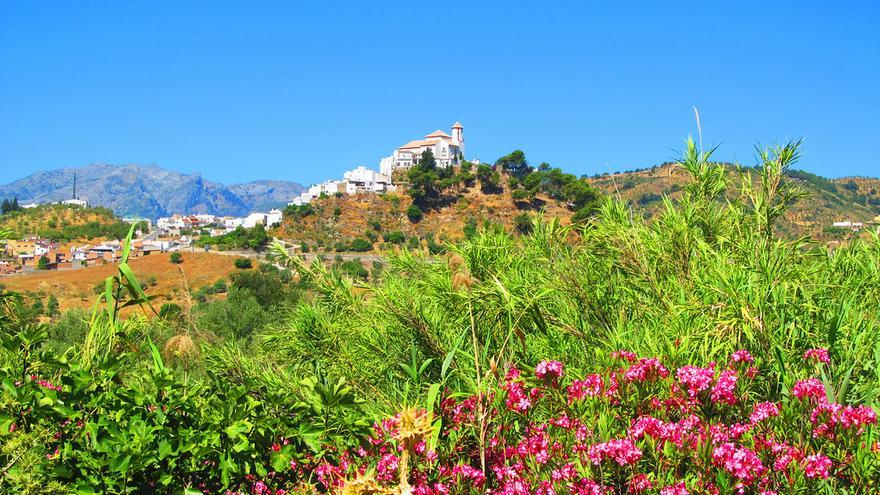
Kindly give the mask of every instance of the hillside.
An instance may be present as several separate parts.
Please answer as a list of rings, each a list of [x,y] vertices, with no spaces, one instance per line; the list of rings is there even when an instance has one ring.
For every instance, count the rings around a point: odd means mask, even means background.
[[[86,208],[56,204],[50,204],[6,213],[0,216],[0,228],[8,230],[19,236],[35,235],[56,240],[71,240],[76,239],[83,240],[103,237],[117,239],[124,238],[129,229],[130,225],[122,221],[110,210],[106,208]]]
[[[336,242],[371,237],[378,238],[374,246],[381,249],[385,233],[400,231],[409,239],[414,236],[423,240],[431,236],[438,240],[456,240],[462,238],[468,224],[488,222],[500,224],[509,230],[515,228],[517,216],[537,214],[542,209],[547,217],[559,217],[564,224],[570,223],[573,213],[563,204],[541,193],[531,202],[515,202],[505,174],[498,192],[491,194],[482,193],[479,187],[460,187],[447,192],[441,206],[425,209],[423,218],[415,223],[407,217],[406,210],[413,200],[404,191],[377,196],[370,194],[323,198],[312,202],[312,213],[305,215],[287,215],[283,226],[274,233],[279,236],[333,252]],[[778,224],[779,233],[788,237],[807,236],[820,241],[841,240],[851,235],[849,231],[830,228],[835,221],[871,223],[880,213],[880,178],[858,178],[828,179],[801,171],[791,171],[788,178],[799,183],[806,194]],[[610,195],[618,194],[629,201],[649,219],[661,208],[663,195],[677,201],[689,177],[685,170],[678,164],[665,164],[647,169],[588,178],[589,183],[603,194]],[[732,166],[729,171],[729,196],[733,196],[741,186],[740,177]]]
[[[17,197],[21,205],[32,202],[45,203],[69,199],[73,196],[73,179],[76,172],[77,187],[76,196],[92,205],[110,208],[119,216],[139,216],[153,219],[175,213],[205,213],[209,214],[243,216],[253,211],[283,206],[302,190],[302,186],[294,182],[278,181],[258,181],[228,186],[207,180],[197,174],[184,174],[163,169],[154,165],[115,165],[96,163],[84,167],[60,169],[36,173],[12,183],[0,186],[0,197],[9,198]]]
[[[548,217],[559,217],[564,224],[570,223],[573,212],[541,193],[532,202],[517,202],[513,200],[509,186],[504,184],[499,192],[491,194],[481,192],[479,187],[464,187],[447,194],[447,200],[440,206],[425,209],[421,220],[415,223],[407,217],[407,209],[413,201],[405,192],[388,193],[383,195],[369,194],[323,198],[312,202],[314,213],[303,216],[285,216],[284,225],[275,232],[279,236],[330,250],[337,241],[349,241],[355,238],[368,238],[371,230],[379,236],[378,247],[387,233],[401,231],[408,238],[417,237],[423,240],[433,236],[436,241],[462,239],[467,224],[478,225],[488,222],[502,225],[507,229],[513,229],[518,216],[536,214],[543,209]]]
[[[806,193],[806,197],[797,202],[791,210],[779,224],[780,233],[790,237],[806,235],[818,240],[841,239],[842,233],[829,228],[836,221],[861,222],[867,224],[880,214],[880,178],[854,178],[828,179],[802,171],[792,171],[788,174],[790,179],[797,182]],[[662,197],[666,195],[674,200],[679,198],[683,187],[689,179],[685,170],[677,164],[665,164],[640,171],[611,174],[590,179],[591,184],[606,194],[618,194],[632,203],[635,207],[643,210],[649,218],[662,208]],[[728,191],[735,192],[742,185],[734,167],[730,167]]]

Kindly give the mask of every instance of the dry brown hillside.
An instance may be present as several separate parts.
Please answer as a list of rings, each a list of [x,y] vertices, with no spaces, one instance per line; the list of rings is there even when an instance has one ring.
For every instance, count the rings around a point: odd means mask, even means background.
[[[311,246],[322,245],[330,249],[337,241],[349,241],[355,238],[368,238],[368,232],[379,226],[377,248],[381,246],[384,235],[396,231],[403,232],[407,238],[416,236],[423,240],[432,234],[437,241],[463,238],[465,225],[470,221],[480,224],[487,221],[503,225],[506,229],[513,229],[516,216],[535,215],[542,211],[549,217],[560,217],[563,223],[569,223],[572,213],[564,206],[544,195],[539,195],[531,202],[517,202],[513,200],[505,179],[501,192],[490,194],[481,192],[479,186],[457,189],[446,193],[438,206],[425,209],[423,218],[417,222],[410,221],[406,213],[413,200],[404,192],[390,193],[382,195],[370,194],[323,198],[313,201],[314,213],[300,218],[285,218],[284,224],[275,234],[298,242],[305,242]]]

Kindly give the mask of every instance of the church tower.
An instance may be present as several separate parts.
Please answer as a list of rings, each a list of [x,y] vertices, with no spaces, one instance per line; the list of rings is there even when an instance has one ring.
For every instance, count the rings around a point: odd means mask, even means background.
[[[456,144],[460,143],[459,145],[463,144],[464,141],[463,136],[463,127],[460,122],[455,122],[452,127],[452,134],[453,140],[459,142]]]

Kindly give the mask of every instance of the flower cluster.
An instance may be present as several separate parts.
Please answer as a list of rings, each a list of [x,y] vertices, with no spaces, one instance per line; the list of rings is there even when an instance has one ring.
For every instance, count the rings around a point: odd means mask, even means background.
[[[609,495],[621,493],[670,495],[728,493],[773,495],[793,491],[811,493],[824,489],[816,484],[832,482],[841,487],[856,486],[861,479],[853,475],[854,450],[870,448],[864,438],[877,422],[876,412],[868,406],[838,404],[828,401],[823,383],[814,377],[796,381],[791,394],[774,401],[752,401],[751,396],[762,396],[754,358],[746,351],[737,351],[721,365],[667,367],[659,358],[639,357],[622,349],[611,356],[617,366],[580,377],[571,377],[561,362],[544,359],[536,365],[534,376],[526,376],[510,364],[493,389],[465,397],[447,395],[438,407],[440,431],[433,444],[423,440],[414,446],[399,440],[399,416],[374,425],[374,436],[354,454],[340,453],[338,462],[319,464],[312,472],[320,490],[334,490],[370,480],[371,493],[393,493],[405,480],[414,495],[442,495],[488,493],[495,495],[543,495],[572,494]],[[688,466],[685,472],[675,466]]]

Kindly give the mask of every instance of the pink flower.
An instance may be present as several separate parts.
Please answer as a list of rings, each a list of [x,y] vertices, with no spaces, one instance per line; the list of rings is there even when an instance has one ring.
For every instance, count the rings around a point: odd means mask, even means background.
[[[804,471],[807,478],[817,478],[827,479],[829,476],[829,470],[832,465],[832,461],[827,457],[821,453],[817,453],[806,457],[803,462]]]
[[[753,425],[768,418],[779,416],[779,409],[776,403],[770,402],[765,402],[761,403],[757,403],[754,407],[753,411],[750,416],[750,420]]]
[[[678,484],[661,489],[660,495],[690,495],[690,492],[688,491],[684,482],[679,482]]]
[[[601,394],[603,383],[602,377],[594,373],[593,375],[589,375],[583,380],[574,380],[567,389],[568,403],[571,404],[577,400],[581,400],[587,397],[595,397]]]
[[[812,360],[830,365],[831,362],[828,350],[823,348],[817,348],[813,349],[809,349],[804,353],[803,357],[808,360]]]
[[[732,354],[730,359],[732,364],[745,363],[751,364],[754,363],[754,359],[750,353],[746,350],[737,350]]]
[[[715,448],[712,455],[714,464],[722,467],[728,472],[740,480],[746,485],[750,484],[764,473],[765,469],[756,453],[748,448],[738,447],[732,443],[728,442],[720,445]]]
[[[549,382],[555,382],[556,380],[564,375],[564,365],[558,361],[554,361],[542,360],[537,366],[535,370],[535,375],[538,379]]]
[[[793,395],[800,400],[808,400],[813,398],[820,402],[825,402],[827,399],[825,388],[821,381],[815,378],[811,378],[809,379],[796,382],[792,390]]]
[[[659,378],[666,378],[669,374],[667,369],[655,358],[641,358],[638,362],[634,364],[625,372],[623,377],[625,381],[632,382],[643,382],[653,380]]]
[[[687,388],[688,397],[695,398],[701,392],[709,388],[714,380],[714,363],[711,363],[709,367],[703,368],[689,365],[679,368],[676,372],[676,379]]]
[[[651,482],[645,474],[639,474],[631,478],[628,484],[628,489],[630,493],[639,494],[651,489],[653,486]]]
[[[636,362],[637,358],[636,354],[632,353],[631,351],[625,350],[619,350],[611,353],[610,356],[615,359],[620,359],[625,360],[631,362]]]
[[[712,390],[711,397],[712,402],[716,404],[721,404],[732,405],[736,404],[737,400],[735,393],[736,385],[738,377],[735,370],[724,370],[721,374]]]
[[[598,465],[606,458],[612,459],[621,466],[624,466],[636,463],[642,456],[641,450],[636,446],[632,440],[628,438],[618,439],[590,446],[587,454],[594,465]]]

